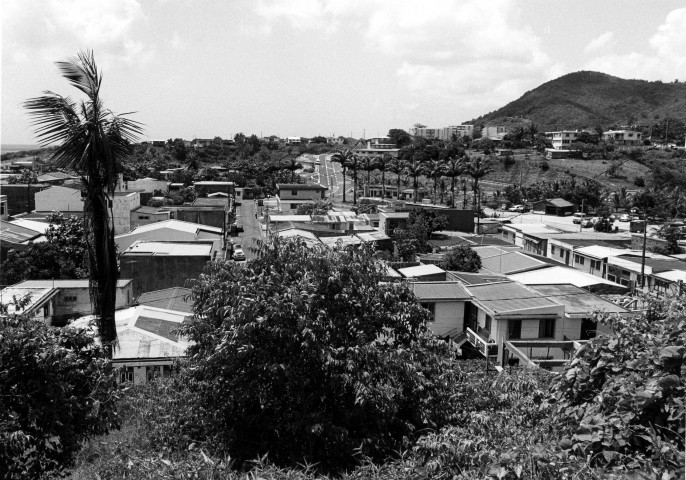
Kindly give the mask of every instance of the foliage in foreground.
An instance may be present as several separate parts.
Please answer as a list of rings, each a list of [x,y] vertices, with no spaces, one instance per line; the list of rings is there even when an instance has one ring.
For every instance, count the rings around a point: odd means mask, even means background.
[[[57,473],[70,466],[84,439],[90,436],[104,433],[118,426],[115,404],[117,393],[115,377],[101,347],[96,344],[92,335],[84,330],[50,328],[38,321],[16,316],[0,318],[0,473],[3,478],[41,478],[45,475]]]
[[[418,304],[410,289],[405,284],[382,284],[383,269],[366,248],[331,251],[325,248],[309,248],[295,241],[276,240],[262,245],[258,258],[241,267],[232,262],[213,263],[193,288],[196,320],[185,327],[184,332],[195,344],[189,351],[193,365],[189,372],[197,385],[199,405],[205,417],[206,435],[241,463],[267,453],[274,463],[292,465],[299,462],[316,462],[323,471],[338,471],[356,464],[355,454],[381,459],[404,447],[426,429],[437,429],[449,422],[451,386],[459,381],[453,363],[455,354],[450,345],[435,338],[426,327],[427,312]]]

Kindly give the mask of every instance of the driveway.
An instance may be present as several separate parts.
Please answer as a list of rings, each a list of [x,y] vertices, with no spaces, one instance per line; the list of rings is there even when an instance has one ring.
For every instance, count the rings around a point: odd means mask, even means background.
[[[259,222],[255,216],[256,206],[254,200],[243,200],[241,206],[237,208],[237,223],[243,224],[244,231],[240,233],[238,237],[231,238],[235,244],[241,244],[248,260],[253,259],[255,255],[250,248],[255,246],[254,239],[261,239],[262,236]]]

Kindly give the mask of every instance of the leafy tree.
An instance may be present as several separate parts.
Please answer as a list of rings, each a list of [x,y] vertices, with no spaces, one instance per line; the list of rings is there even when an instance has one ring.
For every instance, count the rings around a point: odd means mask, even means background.
[[[433,251],[428,242],[434,232],[445,229],[448,225],[447,216],[439,214],[436,210],[423,208],[410,211],[409,219],[405,228],[395,230],[393,237],[399,257],[405,259],[409,259],[418,253],[427,253]]]
[[[27,169],[23,169],[20,176],[16,177],[16,176],[9,177],[8,184],[24,184],[28,185],[37,183],[38,179],[36,173],[31,170]]]
[[[442,269],[451,271],[474,272],[478,272],[482,265],[480,255],[467,245],[460,245],[449,252],[444,258],[440,265]]]
[[[357,455],[384,458],[421,433],[445,424],[450,407],[449,388],[457,379],[451,365],[453,355],[449,345],[439,341],[426,329],[427,314],[404,283],[381,283],[384,268],[374,260],[368,247],[332,251],[323,247],[308,248],[295,241],[276,238],[260,245],[257,258],[238,268],[233,262],[212,262],[193,288],[195,319],[181,330],[195,343],[188,349],[194,366],[189,372],[198,384],[198,401],[205,418],[206,437],[225,449],[240,463],[268,453],[270,460],[278,464],[317,463],[322,471],[337,472],[354,464]]]
[[[108,351],[117,337],[114,312],[116,300],[117,265],[113,223],[109,203],[117,183],[117,167],[131,151],[131,142],[142,132],[139,124],[121,115],[115,115],[104,107],[100,94],[102,77],[96,65],[93,53],[80,52],[76,57],[57,64],[63,75],[70,83],[86,96],[86,100],[77,102],[52,92],[46,92],[45,96],[30,99],[23,104],[33,118],[38,140],[43,144],[61,143],[52,156],[54,165],[76,171],[80,174],[85,188],[84,215],[86,231],[91,240],[89,244],[89,277],[91,285],[91,298],[98,320],[99,334]]]
[[[532,124],[529,124],[526,130],[526,132],[531,138],[531,144],[534,145],[535,143],[536,136],[539,132],[540,130],[538,126],[534,123],[530,123]]]
[[[10,250],[4,263],[0,275],[1,282],[6,285],[16,283],[24,280],[41,279],[77,279],[88,278],[88,248],[83,220],[73,216],[65,220],[61,214],[54,214],[48,217],[50,224],[45,234],[47,241],[30,244],[29,249],[22,251]]]
[[[327,139],[325,137],[321,136],[315,136],[309,141],[312,143],[326,144],[327,143]]]
[[[106,350],[95,342],[92,334],[86,331],[67,328],[60,329],[48,327],[42,322],[16,315],[8,315],[5,311],[0,313],[4,317],[0,323],[0,417],[0,471],[3,478],[52,478],[64,473],[66,468],[71,466],[83,440],[95,435],[103,434],[119,426],[115,405],[117,399],[116,378]]]
[[[320,200],[322,199],[311,202],[306,202],[308,203],[298,205],[296,212],[297,215],[326,215],[333,207],[333,203],[329,200]]]
[[[678,243],[681,238],[681,229],[672,225],[666,224],[659,228],[656,233],[658,237],[667,241],[667,244],[663,247],[657,247],[653,248],[653,252],[665,255],[672,255],[681,253],[682,250]]]
[[[388,136],[391,140],[398,148],[402,148],[412,143],[412,137],[405,130],[399,129],[392,129],[388,131]]]
[[[610,466],[620,469],[646,468],[657,478],[674,478],[664,472],[683,472],[684,459],[685,413],[683,399],[686,394],[684,379],[686,328],[684,296],[651,302],[646,311],[633,318],[601,314],[600,320],[610,325],[615,334],[596,337],[577,352],[573,360],[559,377],[553,390],[557,405],[555,414],[557,426],[567,437],[568,448],[581,458],[588,458],[591,466]]]

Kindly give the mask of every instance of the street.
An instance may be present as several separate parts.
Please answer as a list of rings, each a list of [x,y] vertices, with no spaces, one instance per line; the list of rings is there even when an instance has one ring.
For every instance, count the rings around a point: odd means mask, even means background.
[[[244,231],[240,233],[238,237],[232,237],[234,244],[240,244],[242,247],[248,260],[255,258],[255,255],[251,248],[256,246],[253,239],[261,239],[262,236],[259,222],[255,216],[256,209],[255,200],[243,200],[241,206],[237,208],[237,223],[243,225]]]

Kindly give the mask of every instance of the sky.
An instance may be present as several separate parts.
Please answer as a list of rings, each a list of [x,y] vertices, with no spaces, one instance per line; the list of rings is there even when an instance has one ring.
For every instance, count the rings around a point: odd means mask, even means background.
[[[576,71],[595,70],[624,78],[667,81],[686,80],[686,2],[682,0],[519,0],[205,0],[1,0],[0,9],[2,32],[1,121],[0,140],[4,145],[37,143],[22,103],[48,90],[79,99],[78,92],[60,77],[54,62],[70,58],[80,50],[92,49],[103,75],[102,96],[107,107],[116,113],[135,112],[131,117],[145,124],[144,139],[232,137],[239,132],[261,136],[334,136],[372,137],[385,135],[391,127],[407,129],[418,122],[435,128],[459,124],[499,108],[545,82]]]

